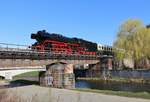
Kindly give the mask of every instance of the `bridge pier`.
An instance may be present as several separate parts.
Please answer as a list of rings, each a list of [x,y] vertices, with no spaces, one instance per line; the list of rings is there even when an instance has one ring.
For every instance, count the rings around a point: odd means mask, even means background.
[[[75,88],[75,79],[73,71],[73,64],[59,63],[53,63],[55,64],[48,65],[46,69],[47,69],[46,71],[41,73],[39,77],[40,85],[44,86],[48,86],[58,88],[65,88],[70,89]]]
[[[88,68],[86,73],[86,77],[94,78],[95,77],[100,77],[101,73],[100,71],[101,63],[99,62],[100,63],[93,64],[89,64],[89,68]]]
[[[90,64],[88,69],[86,73],[86,77],[91,77],[92,78],[97,77],[101,77],[105,79],[108,77],[110,77],[110,70],[114,69],[113,68],[113,61],[112,57],[102,57],[101,59],[100,57],[100,62],[95,64]]]
[[[106,79],[111,77],[110,69],[111,71],[113,68],[113,61],[112,57],[104,57],[102,58],[101,59],[101,67],[102,73],[101,77],[105,79],[106,81]]]

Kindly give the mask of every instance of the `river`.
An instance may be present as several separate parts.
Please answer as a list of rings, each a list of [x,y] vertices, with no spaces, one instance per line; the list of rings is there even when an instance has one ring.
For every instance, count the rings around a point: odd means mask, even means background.
[[[120,91],[124,91],[137,92],[141,92],[145,91],[146,92],[150,92],[150,84],[145,84],[133,83],[117,82],[101,81],[92,81],[80,80],[76,80],[76,88],[85,88],[92,89],[107,90]]]

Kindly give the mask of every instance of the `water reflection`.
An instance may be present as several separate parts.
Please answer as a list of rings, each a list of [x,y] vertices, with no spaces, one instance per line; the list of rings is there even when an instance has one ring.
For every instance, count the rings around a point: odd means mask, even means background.
[[[145,92],[150,92],[150,84],[146,84],[132,83],[115,82],[105,81],[90,81],[80,80],[76,80],[76,88],[86,88],[95,89],[106,90],[121,91],[125,91],[138,92],[147,91]]]

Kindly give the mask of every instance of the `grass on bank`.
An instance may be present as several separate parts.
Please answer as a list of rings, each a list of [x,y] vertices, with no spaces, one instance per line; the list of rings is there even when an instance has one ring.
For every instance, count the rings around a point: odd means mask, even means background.
[[[35,84],[33,85],[39,85],[39,82],[35,80],[29,80],[25,78],[31,78],[29,77],[33,78],[31,77],[36,78],[40,77],[39,76],[40,71],[31,71],[33,72],[28,72],[14,76],[13,79],[15,80],[10,81],[11,84],[15,83],[19,83],[27,85]]]
[[[31,71],[33,72],[28,72],[21,74],[15,76],[14,78],[18,78],[27,77],[39,77],[39,73],[41,72],[37,71]]]
[[[120,91],[116,91],[106,90],[102,90],[88,89],[82,89],[76,88],[78,89],[73,89],[77,91],[87,92],[100,93],[110,95],[115,95],[119,96],[132,97],[137,98],[150,99],[150,93],[146,92],[132,92]]]

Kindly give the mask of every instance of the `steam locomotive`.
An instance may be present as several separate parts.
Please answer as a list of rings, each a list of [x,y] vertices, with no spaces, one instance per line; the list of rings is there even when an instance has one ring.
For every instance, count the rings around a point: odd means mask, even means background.
[[[35,39],[36,40],[36,44],[35,42],[31,47],[34,51],[35,50],[43,52],[50,52],[62,54],[70,54],[87,55],[96,55],[97,49],[97,44],[92,42],[77,38],[72,38],[66,37],[60,34],[53,33],[49,33],[44,30],[40,31],[36,32],[38,33],[32,33],[31,35],[31,39]]]

